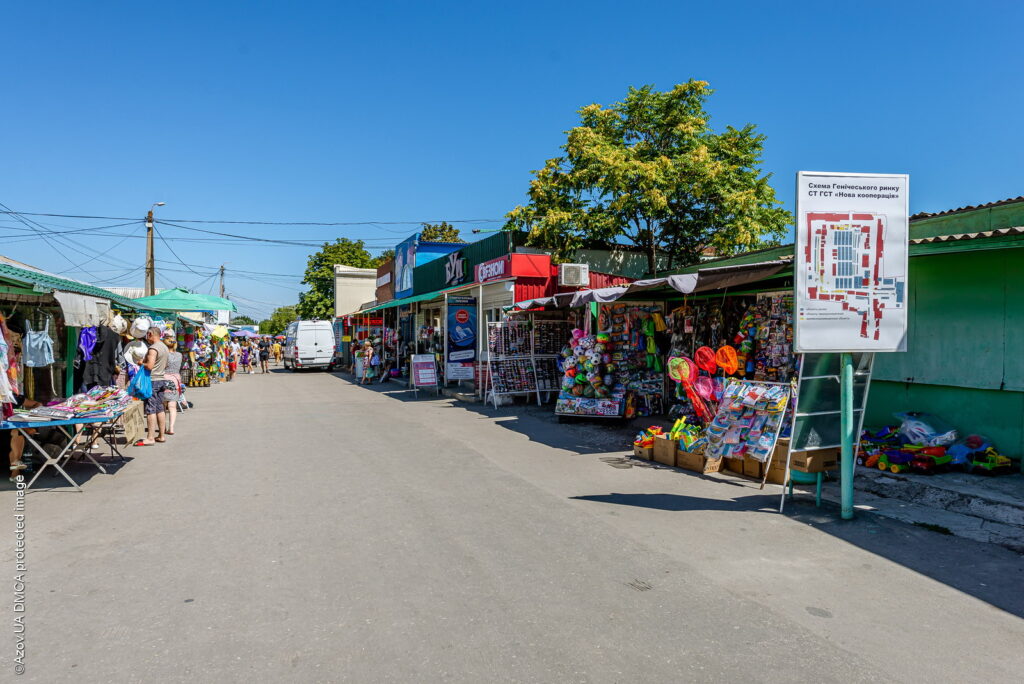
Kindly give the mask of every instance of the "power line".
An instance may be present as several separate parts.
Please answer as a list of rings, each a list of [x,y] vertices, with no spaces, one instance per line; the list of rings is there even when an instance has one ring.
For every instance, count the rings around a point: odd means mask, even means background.
[[[503,223],[507,220],[503,218],[482,218],[480,219],[444,219],[405,221],[352,221],[346,222],[330,221],[255,221],[233,220],[191,219],[171,219],[159,221],[163,223],[184,223],[217,224],[296,226],[320,226],[324,227],[341,226],[366,226],[435,224],[444,222],[451,223]],[[128,217],[120,217],[31,212],[17,212],[9,210],[0,212],[15,215],[89,219],[116,220],[133,220]]]

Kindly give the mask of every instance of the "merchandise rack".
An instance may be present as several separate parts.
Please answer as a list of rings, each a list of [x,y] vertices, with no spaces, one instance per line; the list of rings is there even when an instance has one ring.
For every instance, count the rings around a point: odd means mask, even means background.
[[[495,409],[498,396],[535,393],[538,405],[542,404],[542,393],[558,392],[561,375],[558,365],[559,352],[568,338],[569,324],[564,321],[536,321],[507,320],[488,323],[487,347],[488,351],[488,362],[484,393],[490,388]]]

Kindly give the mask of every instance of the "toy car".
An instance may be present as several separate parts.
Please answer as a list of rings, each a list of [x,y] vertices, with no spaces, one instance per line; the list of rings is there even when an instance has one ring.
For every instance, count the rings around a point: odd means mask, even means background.
[[[975,474],[990,475],[1002,474],[1010,472],[1011,466],[1011,460],[1007,457],[1000,454],[993,448],[989,447],[984,452],[980,451],[973,452],[968,458],[968,471]]]
[[[945,447],[904,447],[904,450],[912,454],[914,459],[910,462],[911,469],[916,473],[931,475],[937,472],[943,472],[948,471],[953,458],[947,454]]]
[[[911,468],[911,462],[915,456],[911,453],[898,449],[888,449],[880,454],[877,464],[877,468],[884,471],[887,470],[895,474],[909,471]]]

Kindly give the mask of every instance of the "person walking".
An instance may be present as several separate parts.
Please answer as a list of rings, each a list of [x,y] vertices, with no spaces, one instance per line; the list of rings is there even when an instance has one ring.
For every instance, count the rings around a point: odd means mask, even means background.
[[[149,347],[143,361],[143,367],[149,371],[152,385],[152,392],[150,396],[144,403],[144,412],[147,422],[147,438],[136,442],[134,446],[148,446],[158,443],[166,442],[165,431],[165,420],[163,398],[163,393],[167,385],[165,377],[169,352],[168,348],[161,340],[161,328],[154,326],[147,331],[145,339]]]
[[[228,349],[228,381],[232,380],[238,368],[238,364],[240,360],[241,350],[240,346],[237,340],[232,340]]]
[[[275,360],[275,364],[280,364],[282,360],[282,348],[279,340],[275,339],[272,346],[272,352]]]
[[[268,366],[270,355],[270,343],[265,337],[260,339],[258,344],[259,358],[261,373],[265,374],[269,372]]]
[[[163,402],[166,413],[166,435],[175,435],[175,426],[179,399],[181,398],[182,384],[180,373],[183,357],[181,353],[176,350],[176,340],[173,335],[164,337],[164,344],[169,348],[167,364],[164,376],[168,384],[162,395]]]
[[[241,344],[241,352],[240,365],[242,373],[251,373],[251,369],[249,368],[250,356],[251,351],[249,345],[248,340],[244,340]]]
[[[368,339],[364,341],[362,361],[362,379],[360,384],[368,384],[372,379],[374,374],[373,361],[375,358],[375,351],[370,340]]]

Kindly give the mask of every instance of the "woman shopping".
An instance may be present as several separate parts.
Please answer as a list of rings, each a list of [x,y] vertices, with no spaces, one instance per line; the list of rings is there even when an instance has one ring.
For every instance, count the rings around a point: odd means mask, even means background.
[[[164,342],[169,350],[166,368],[164,375],[167,384],[162,394],[162,398],[167,415],[165,434],[172,436],[175,432],[175,427],[178,403],[182,395],[182,383],[180,374],[183,357],[181,353],[176,350],[176,340],[173,334],[164,337]]]

